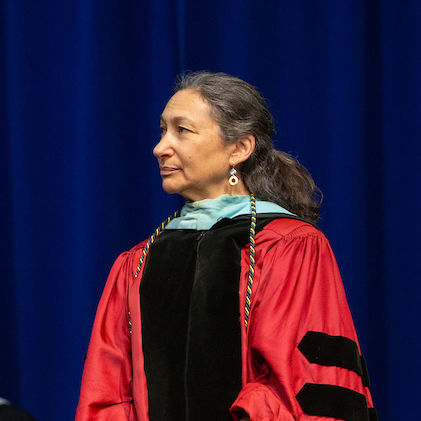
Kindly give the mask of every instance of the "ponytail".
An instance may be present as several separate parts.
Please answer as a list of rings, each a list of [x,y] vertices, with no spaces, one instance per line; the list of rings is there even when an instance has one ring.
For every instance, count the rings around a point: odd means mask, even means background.
[[[271,153],[266,155],[266,159],[262,160],[257,160],[253,155],[239,167],[241,175],[245,184],[249,191],[255,194],[259,199],[269,201],[276,203],[302,218],[312,223],[318,222],[320,212],[319,210],[322,199],[322,194],[307,169],[289,154],[272,149]]]

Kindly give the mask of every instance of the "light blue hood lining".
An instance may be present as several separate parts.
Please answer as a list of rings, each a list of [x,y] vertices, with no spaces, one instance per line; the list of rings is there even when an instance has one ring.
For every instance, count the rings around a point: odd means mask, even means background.
[[[250,214],[250,197],[247,195],[232,195],[224,194],[215,199],[206,199],[194,202],[188,202],[183,206],[179,217],[175,218],[167,225],[165,229],[181,229],[204,230],[208,230],[220,220],[224,218],[233,218],[240,215],[246,215]],[[296,216],[286,209],[274,203],[256,199],[256,207],[257,213],[281,213]]]

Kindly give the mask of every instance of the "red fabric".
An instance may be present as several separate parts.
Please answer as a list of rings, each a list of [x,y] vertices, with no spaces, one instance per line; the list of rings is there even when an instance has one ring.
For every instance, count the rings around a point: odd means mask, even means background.
[[[140,303],[139,290],[141,274],[134,280],[134,275],[145,241],[128,252],[122,254],[118,257],[111,270],[98,307],[92,332],[83,374],[79,403],[77,408],[75,421],[129,421],[148,420],[147,411],[147,400],[146,379],[143,369],[143,357],[141,349]],[[131,311],[132,333],[129,333],[128,312]]]
[[[369,391],[363,388],[361,378],[355,373],[344,368],[320,366],[309,362],[296,347],[308,330],[343,336],[358,342],[334,255],[324,235],[308,224],[293,220],[282,219],[269,223],[256,239],[256,271],[251,306],[251,313],[248,330],[243,329],[243,389],[230,410],[234,413],[243,409],[250,415],[251,420],[272,421],[330,419],[305,415],[295,397],[305,383],[330,384],[349,388],[366,395],[368,406],[373,407]],[[240,286],[240,302],[244,304],[247,278],[247,272],[243,270]],[[244,269],[248,263],[248,252],[243,250]],[[240,309],[244,323],[244,310]]]
[[[238,419],[238,414],[243,410],[249,414],[252,421],[298,421],[329,420],[329,418],[304,415],[295,397],[305,383],[331,384],[350,388],[366,396],[370,408],[372,403],[369,391],[362,386],[361,378],[355,373],[343,368],[321,366],[309,363],[296,347],[308,330],[344,336],[358,342],[335,259],[326,238],[311,225],[296,220],[279,219],[272,222],[256,235],[256,264],[248,332],[244,329],[244,305],[249,263],[248,245],[241,252],[240,306],[242,337],[242,364],[243,388],[230,409],[234,419]],[[134,281],[133,276],[144,242],[130,251],[119,256],[112,269],[99,304],[84,369],[80,398],[75,421],[148,421],[146,378],[144,374],[140,322],[140,309],[139,290],[141,274]],[[132,332],[130,336],[127,313],[131,310]]]

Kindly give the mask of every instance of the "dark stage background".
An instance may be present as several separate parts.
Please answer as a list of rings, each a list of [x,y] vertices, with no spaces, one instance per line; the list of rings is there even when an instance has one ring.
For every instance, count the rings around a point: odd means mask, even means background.
[[[159,172],[151,151],[159,136],[159,115],[171,93],[174,78],[179,71],[204,69],[229,72],[254,83],[268,100],[277,124],[276,146],[297,156],[311,171],[325,195],[321,225],[335,250],[364,354],[368,361],[374,399],[382,421],[415,419],[419,409],[421,287],[420,282],[420,229],[421,43],[421,1],[332,0],[328,1],[223,1],[171,0],[119,1],[101,0],[55,1],[3,0],[0,4],[0,85],[1,285],[0,318],[2,325],[0,395],[29,410],[39,421],[72,421],[76,407],[83,362],[96,307],[109,268],[118,254],[143,239],[167,215],[180,205],[180,200],[161,192]]]

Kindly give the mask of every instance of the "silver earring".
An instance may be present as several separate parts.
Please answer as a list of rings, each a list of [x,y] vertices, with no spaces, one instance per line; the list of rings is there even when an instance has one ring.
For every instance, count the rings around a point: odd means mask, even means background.
[[[238,177],[236,176],[237,172],[234,167],[233,165],[232,168],[230,171],[230,175],[231,175],[229,179],[229,183],[231,186],[235,186],[239,181]]]

